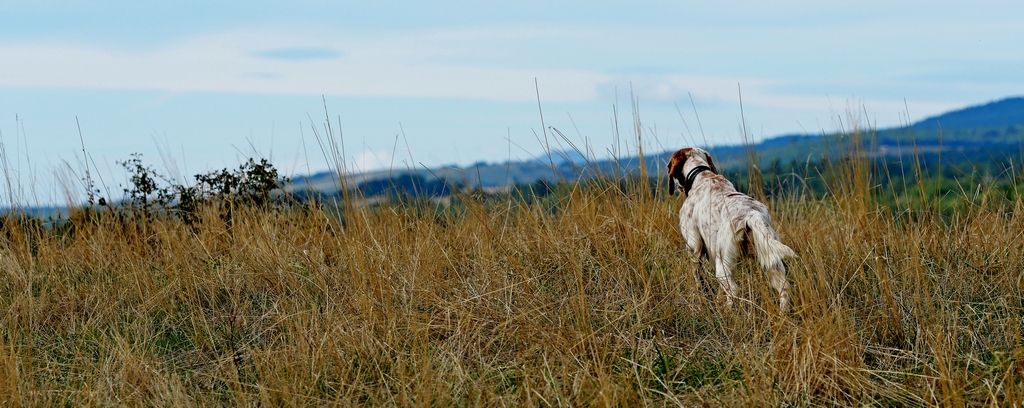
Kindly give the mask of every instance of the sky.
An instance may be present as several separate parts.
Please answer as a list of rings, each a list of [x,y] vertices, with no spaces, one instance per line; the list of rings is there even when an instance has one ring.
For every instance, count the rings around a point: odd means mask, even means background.
[[[19,200],[35,205],[81,200],[84,194],[77,181],[88,167],[115,196],[127,179],[116,163],[140,152],[145,161],[176,179],[237,164],[249,157],[269,157],[285,174],[298,175],[330,169],[313,133],[323,134],[326,117],[344,145],[347,167],[353,171],[527,159],[543,154],[545,126],[553,126],[600,157],[615,149],[633,149],[633,103],[642,123],[641,142],[649,152],[694,144],[729,144],[743,141],[743,122],[751,139],[835,130],[857,120],[883,129],[963,106],[1024,94],[1024,2],[1018,1],[728,1],[705,2],[673,1],[446,1],[328,2],[301,0],[287,2],[147,1],[0,1],[0,131],[5,179],[0,204]]]

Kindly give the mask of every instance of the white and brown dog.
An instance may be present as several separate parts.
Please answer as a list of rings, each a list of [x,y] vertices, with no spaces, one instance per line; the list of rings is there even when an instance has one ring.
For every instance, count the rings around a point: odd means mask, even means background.
[[[699,148],[683,148],[673,154],[668,163],[668,176],[670,193],[674,195],[678,190],[682,190],[685,199],[680,210],[680,229],[688,247],[697,258],[710,258],[715,264],[716,277],[726,293],[726,306],[731,306],[736,295],[737,287],[731,276],[734,267],[741,256],[753,256],[768,275],[771,286],[778,292],[780,309],[786,310],[789,298],[783,258],[796,256],[793,250],[779,241],[777,232],[772,228],[768,208],[762,203],[736,190],[730,181],[718,174],[709,152]]]

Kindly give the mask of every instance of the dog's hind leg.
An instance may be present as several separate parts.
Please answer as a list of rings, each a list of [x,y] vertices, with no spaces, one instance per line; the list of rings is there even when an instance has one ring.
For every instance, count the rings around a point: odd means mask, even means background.
[[[694,262],[694,278],[695,286],[698,288],[705,298],[713,299],[714,290],[705,274],[709,273],[705,269],[705,264],[699,259]]]
[[[726,306],[731,307],[734,299],[738,290],[738,287],[731,277],[732,262],[728,259],[722,259],[728,257],[716,257],[715,261],[716,269],[716,277],[719,281],[726,295]]]
[[[704,261],[709,259],[707,249],[697,233],[686,237],[688,242],[687,244],[691,252],[691,257],[693,268],[695,287],[696,285],[704,296],[710,298],[713,294],[713,289],[706,278],[705,264]]]
[[[787,310],[789,299],[789,285],[786,277],[784,264],[780,263],[766,270],[769,280],[770,285],[779,293],[779,303],[780,311],[784,312]]]
[[[757,259],[759,263],[768,276],[770,285],[779,293],[780,299],[779,304],[782,311],[787,310],[789,299],[789,285],[785,276],[786,271],[784,263],[784,258],[797,256],[793,250],[779,241],[777,233],[771,228],[770,219],[765,215],[747,217],[746,223],[749,228],[748,235],[751,239]]]

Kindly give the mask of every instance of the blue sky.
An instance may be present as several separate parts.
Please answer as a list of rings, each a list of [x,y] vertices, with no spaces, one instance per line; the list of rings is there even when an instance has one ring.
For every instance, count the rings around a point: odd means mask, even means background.
[[[1024,93],[1023,3],[1014,1],[948,2],[943,1],[865,2],[777,1],[651,2],[478,2],[240,2],[12,1],[0,1],[0,127],[17,195],[31,204],[81,199],[73,184],[83,167],[76,117],[81,124],[84,142],[111,191],[125,181],[115,162],[137,151],[159,168],[179,177],[234,164],[251,155],[268,156],[290,175],[327,169],[309,127],[322,125],[324,97],[332,118],[341,118],[350,166],[363,169],[521,159],[542,153],[535,132],[541,132],[533,80],[538,82],[546,123],[587,139],[599,157],[613,145],[612,106],[618,104],[621,124],[628,124],[630,89],[638,99],[648,149],[673,148],[699,140],[690,95],[711,144],[741,141],[738,85],[742,87],[746,124],[755,139],[784,133],[835,130],[851,111],[867,111],[867,120],[883,128],[957,107]],[[401,128],[405,130],[406,141],[394,144]]]

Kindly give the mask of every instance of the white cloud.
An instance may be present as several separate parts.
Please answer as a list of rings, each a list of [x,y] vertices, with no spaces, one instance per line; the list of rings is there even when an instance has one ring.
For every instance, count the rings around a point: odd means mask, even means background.
[[[571,102],[607,100],[615,88],[633,85],[640,98],[659,101],[686,99],[688,92],[707,100],[736,100],[736,83],[741,83],[754,94],[769,81],[731,76],[685,75],[618,75],[591,68],[533,68],[503,50],[521,41],[565,40],[584,44],[589,36],[600,36],[596,32],[523,27],[490,29],[457,29],[395,34],[373,38],[317,32],[242,31],[201,36],[150,50],[126,50],[79,44],[47,43],[0,43],[0,53],[9,63],[0,65],[0,86],[38,88],[227,92],[240,93],[318,95],[365,97],[410,97],[529,102],[536,98],[533,80],[538,78],[544,102]],[[279,49],[331,50],[337,57],[299,60],[265,58],[262,52]]]
[[[425,50],[431,46],[420,47],[420,52],[401,53],[411,48],[400,44],[404,41],[413,44],[415,39],[391,40],[392,48],[372,42],[310,41],[294,36],[238,33],[200,37],[151,51],[128,51],[73,44],[33,43],[0,43],[0,53],[7,62],[0,67],[0,86],[47,88],[73,88],[130,90],[189,91],[389,97],[449,98],[504,101],[528,101],[534,98],[533,77],[543,81],[546,98],[558,101],[576,101],[593,99],[596,95],[595,85],[608,79],[607,75],[585,70],[484,67],[467,64],[427,61]],[[262,50],[296,46],[338,49],[340,58],[298,61],[261,58],[257,53]]]
[[[601,69],[600,59],[643,60],[644,54],[655,60],[672,51],[672,43],[659,40],[673,35],[663,29],[640,29],[619,35],[613,30],[581,27],[577,28],[515,27],[507,26],[490,28],[457,28],[369,35],[316,30],[272,29],[237,31],[197,36],[149,50],[125,49],[71,43],[1,42],[0,87],[211,92],[386,97],[438,98],[495,101],[532,102],[535,97],[533,79],[538,78],[544,102],[574,102],[609,101],[616,87],[621,94],[630,84],[641,100],[686,102],[689,93],[699,100],[733,104],[738,101],[737,84],[742,84],[744,103],[754,106],[788,109],[820,109],[834,105],[834,89],[861,79],[817,70],[819,89],[808,92],[786,90],[806,79],[797,72],[771,75],[754,68],[715,75],[687,75],[685,65],[673,59],[659,66],[680,68],[657,74],[614,74]],[[902,97],[885,96],[864,91],[859,95],[871,109],[902,111]],[[331,58],[265,59],[266,50],[331,50]],[[714,44],[689,46],[698,54],[681,60],[711,61],[728,57],[708,50]],[[932,103],[919,97],[913,103],[928,112],[961,102]],[[801,55],[793,50],[774,50],[790,57]],[[874,83],[887,80],[865,73]],[[559,61],[548,65],[546,54]],[[788,34],[806,37],[805,30]],[[605,49],[595,43],[611,42]]]

